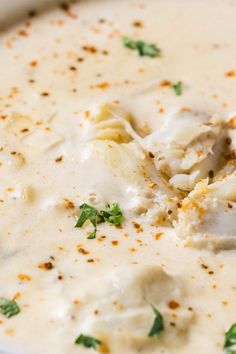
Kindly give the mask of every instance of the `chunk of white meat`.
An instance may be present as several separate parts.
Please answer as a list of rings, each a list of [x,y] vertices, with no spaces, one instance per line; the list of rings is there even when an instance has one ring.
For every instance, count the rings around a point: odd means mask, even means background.
[[[138,144],[134,142],[127,144],[119,144],[113,141],[95,140],[87,144],[82,157],[81,168],[85,171],[93,171],[91,182],[90,179],[90,174],[87,173],[86,178],[88,185],[96,184],[90,191],[100,195],[102,200],[101,207],[105,202],[109,202],[110,195],[113,195],[114,199],[121,205],[122,209],[129,213],[130,216],[147,217],[150,222],[158,225],[167,223],[171,221],[176,212],[176,206],[179,201],[178,197],[162,176],[156,170],[152,161],[148,159]],[[97,199],[95,204],[99,205]],[[93,178],[96,173],[96,179]]]
[[[120,353],[122,349],[120,343],[132,352],[141,348],[165,348],[177,346],[183,343],[187,336],[188,331],[193,315],[187,308],[185,293],[180,279],[168,274],[161,268],[155,265],[127,265],[127,266],[107,275],[101,286],[97,285],[96,292],[86,293],[83,299],[81,299],[81,306],[80,313],[81,321],[78,327],[78,333],[85,333],[101,339],[112,353]],[[150,338],[148,335],[153,324],[155,317],[151,304],[162,314],[164,322],[164,331],[160,334],[159,338]],[[176,308],[171,308],[170,303],[176,304]]]
[[[97,114],[95,114],[92,120],[94,131],[94,139],[114,141],[118,143],[128,143],[134,139],[130,133],[132,130],[132,125],[134,124],[134,120],[131,114],[118,104],[104,104],[100,106]]]
[[[170,183],[176,188],[186,191],[190,191],[199,180],[208,176],[209,170],[214,172],[218,169],[222,159],[222,153],[225,143],[225,135],[224,122],[210,117],[204,114],[199,114],[192,112],[184,112],[180,111],[166,118],[161,128],[144,139],[144,145],[146,149],[152,152],[155,156],[155,162],[156,168],[168,176]]]
[[[203,247],[211,249],[232,249],[236,247],[236,172],[209,185],[207,179],[198,183],[195,188],[183,202],[178,214],[178,219],[175,223],[175,228],[179,237],[183,239],[187,245],[195,247]]]

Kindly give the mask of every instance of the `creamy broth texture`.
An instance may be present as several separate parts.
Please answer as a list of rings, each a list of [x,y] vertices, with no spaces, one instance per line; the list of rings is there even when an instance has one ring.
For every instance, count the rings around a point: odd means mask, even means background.
[[[81,354],[96,351],[74,343],[79,334],[89,335],[103,342],[96,348],[98,352],[120,354],[203,354],[223,354],[225,333],[236,320],[235,248],[236,244],[235,207],[236,198],[234,152],[236,148],[235,124],[236,100],[236,0],[81,0],[68,7],[64,5],[39,13],[30,12],[30,17],[0,33],[0,221],[0,296],[18,302],[21,312],[9,319],[0,313],[0,346],[15,353],[30,354]],[[86,239],[93,228],[89,222],[81,228],[74,227],[80,213],[79,206],[86,202],[100,210],[111,202],[117,202],[124,214],[124,221],[120,228],[106,222],[98,225],[96,239]],[[154,44],[162,51],[158,57],[139,56],[137,52],[124,46],[121,40],[124,36]],[[155,318],[151,304],[161,312],[164,322],[164,329],[158,338],[147,337]],[[172,84],[182,81],[182,94],[177,96]]]

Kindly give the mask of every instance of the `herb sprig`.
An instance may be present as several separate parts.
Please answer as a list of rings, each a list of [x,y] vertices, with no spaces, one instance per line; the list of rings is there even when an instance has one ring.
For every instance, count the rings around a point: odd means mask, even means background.
[[[164,322],[162,314],[152,305],[151,304],[154,314],[155,314],[155,318],[152,326],[149,332],[148,336],[151,337],[159,337],[161,333],[164,329]]]
[[[154,44],[147,43],[141,40],[134,40],[126,36],[122,38],[123,44],[123,45],[128,48],[133,50],[137,50],[140,56],[147,56],[152,58],[157,57],[161,55],[161,50]]]
[[[183,85],[182,81],[178,81],[178,82],[173,84],[172,87],[176,95],[178,96],[182,95],[183,91]]]
[[[224,346],[225,354],[236,354],[236,349],[231,348],[236,345],[236,323],[234,323],[225,334],[225,341]]]
[[[101,342],[99,339],[89,336],[81,334],[76,338],[75,343],[75,344],[80,345],[82,345],[87,348],[92,348],[96,350],[98,346],[102,344],[102,340]]]
[[[106,206],[106,210],[102,210],[98,211],[97,209],[92,206],[85,203],[81,205],[80,206],[81,213],[79,218],[76,223],[75,227],[79,228],[83,226],[86,221],[90,221],[94,227],[94,229],[92,233],[91,232],[87,239],[92,239],[96,238],[97,228],[97,224],[105,222],[108,222],[117,226],[121,225],[121,224],[123,220],[123,215],[121,210],[118,204],[117,203],[107,204]]]
[[[6,298],[2,297],[0,297],[0,312],[8,318],[9,318],[16,315],[20,312],[20,308],[18,304],[13,300],[10,300]]]

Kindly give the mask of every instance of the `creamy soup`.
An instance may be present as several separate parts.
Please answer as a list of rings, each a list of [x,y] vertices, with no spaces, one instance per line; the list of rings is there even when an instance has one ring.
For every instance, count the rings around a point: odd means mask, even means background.
[[[96,352],[116,354],[203,354],[234,353],[236,312],[235,248],[236,244],[236,33],[235,28],[236,0],[82,0],[69,5],[62,3],[45,11],[37,11],[27,3],[27,16],[15,25],[8,25],[5,16],[0,38],[0,220],[0,346],[10,352],[26,354],[70,354]]]

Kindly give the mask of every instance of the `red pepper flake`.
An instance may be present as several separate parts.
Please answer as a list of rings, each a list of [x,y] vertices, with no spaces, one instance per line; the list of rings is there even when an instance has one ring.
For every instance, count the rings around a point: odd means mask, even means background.
[[[77,68],[74,66],[70,66],[69,70],[70,69],[72,71],[77,71]]]
[[[28,36],[28,32],[27,32],[24,30],[20,30],[18,33],[19,35],[23,37],[27,37]]]
[[[77,246],[77,251],[82,254],[84,255],[88,255],[90,252],[87,251],[83,248],[79,246],[81,245]]]
[[[144,231],[140,224],[139,224],[136,222],[132,222],[134,227],[135,228],[137,233],[143,232]]]
[[[73,202],[66,198],[64,198],[64,201],[66,209],[74,209],[75,207]]]
[[[98,51],[96,47],[92,45],[86,45],[82,46],[82,49],[87,52],[93,54],[97,53],[97,51]]]
[[[63,160],[63,156],[60,156],[56,158],[55,161],[57,163],[61,162]]]
[[[47,262],[43,263],[40,263],[38,266],[39,269],[48,270],[50,270],[54,268],[53,264],[51,263],[53,262]]]
[[[32,61],[28,64],[32,67],[34,67],[38,66],[38,62],[35,60]]]
[[[26,274],[21,273],[19,274],[18,275],[18,279],[21,281],[30,281],[31,280],[31,276],[30,276]]]
[[[97,87],[101,89],[106,89],[110,87],[108,86],[110,86],[108,82],[103,82],[99,84],[97,84]]]
[[[160,240],[160,238],[165,234],[163,232],[159,232],[154,235],[155,240]]]
[[[133,26],[138,28],[142,28],[143,27],[143,23],[139,20],[137,20],[133,22]]]
[[[174,310],[180,307],[180,304],[177,302],[173,300],[171,300],[168,304],[169,308],[173,310]]]
[[[164,80],[160,82],[160,86],[164,87],[168,87],[172,85],[171,81],[168,80]]]
[[[232,70],[227,71],[225,74],[226,77],[232,77],[236,76],[236,71],[232,69]]]
[[[208,269],[209,267],[207,265],[203,264],[201,264],[201,267],[204,269]]]
[[[118,246],[119,242],[120,241],[114,240],[112,241],[111,242],[113,246]]]

